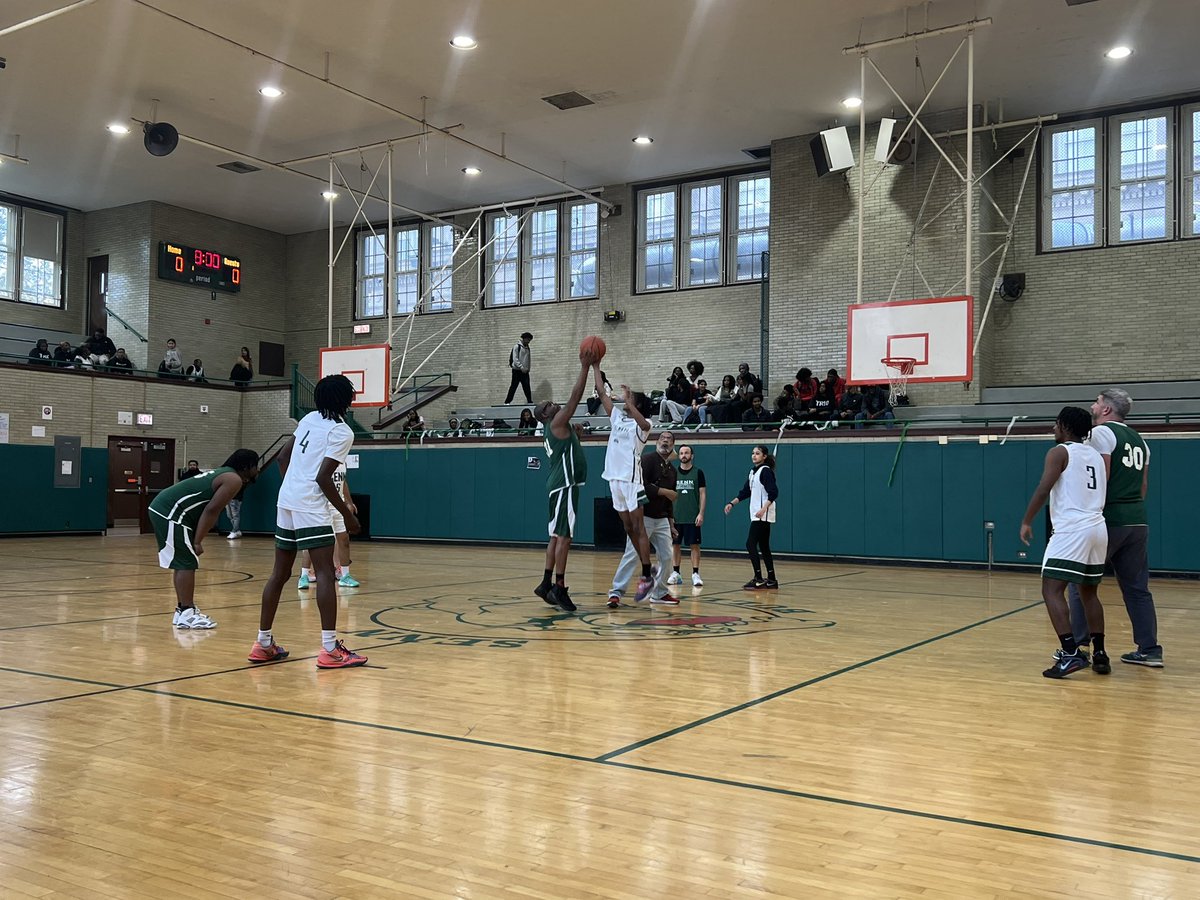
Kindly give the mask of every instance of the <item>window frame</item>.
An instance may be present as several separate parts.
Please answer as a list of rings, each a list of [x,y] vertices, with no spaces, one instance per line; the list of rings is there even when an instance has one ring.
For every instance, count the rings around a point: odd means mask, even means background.
[[[1178,234],[1180,239],[1189,240],[1200,238],[1200,205],[1197,201],[1195,185],[1200,184],[1200,120],[1200,101],[1179,106],[1179,129],[1178,180],[1181,204],[1178,220]]]
[[[769,245],[770,235],[770,216],[768,204],[768,222],[765,228],[738,229],[736,200],[739,185],[746,181],[765,179],[770,190],[771,168],[758,166],[750,169],[742,168],[642,184],[633,186],[637,219],[634,224],[632,289],[634,294],[651,294],[756,284],[766,280],[764,271],[750,278],[739,278],[737,270],[737,245],[739,236],[764,231]],[[717,282],[692,283],[690,268],[691,253],[684,253],[693,240],[709,238],[690,235],[691,190],[713,184],[721,185],[721,200],[718,260],[720,278]],[[646,216],[649,196],[674,192],[675,208],[673,239],[647,241]],[[672,244],[674,253],[673,280],[669,287],[647,287],[647,247]]]
[[[1104,117],[1095,117],[1044,127],[1043,134],[1041,176],[1042,180],[1040,211],[1041,239],[1039,243],[1039,252],[1054,253],[1102,247],[1106,245],[1105,229],[1107,220],[1105,215],[1106,183],[1105,149],[1106,145],[1106,121]],[[1054,232],[1053,205],[1055,195],[1082,190],[1076,186],[1056,191],[1053,185],[1053,168],[1055,161],[1052,148],[1054,135],[1081,129],[1093,127],[1096,131],[1094,168],[1095,179],[1091,187],[1094,206],[1093,219],[1094,239],[1089,243],[1057,247],[1053,246]]]
[[[66,309],[66,289],[67,261],[66,257],[68,220],[65,209],[24,201],[0,194],[0,205],[14,214],[14,226],[11,230],[11,248],[0,249],[0,253],[10,254],[11,290],[0,287],[0,300],[47,309]],[[42,302],[25,298],[24,294],[31,293],[24,287],[25,271],[24,239],[26,224],[26,215],[29,211],[55,217],[58,221],[57,259],[52,261],[56,269],[54,283],[56,293],[51,302]]]
[[[726,283],[725,257],[728,244],[727,233],[730,229],[727,184],[725,177],[689,182],[681,186],[676,212],[677,273],[676,280],[681,289],[718,286]],[[716,232],[705,232],[693,233],[691,228],[693,195],[697,190],[702,191],[713,187],[718,188],[719,192],[716,217],[718,223]],[[715,237],[717,241],[717,277],[715,281],[692,281],[693,244],[710,241]]]
[[[479,270],[484,307],[491,309],[508,309],[525,306],[542,306],[558,303],[598,299],[601,228],[600,203],[584,198],[565,198],[560,200],[486,212],[481,223],[481,246],[491,240],[494,221],[507,217],[516,220],[520,232],[516,245],[515,265],[517,273],[515,298],[513,302],[497,303],[493,270],[497,264],[495,243],[487,248]],[[588,206],[595,208],[595,241],[592,246],[573,252],[570,248],[571,231],[571,210]],[[572,295],[571,257],[579,254],[591,254],[596,260],[594,278],[595,290],[585,295]],[[534,233],[532,225],[535,216],[552,212],[555,216],[554,253],[534,255]],[[551,298],[533,300],[533,277],[535,260],[551,260],[555,295]]]
[[[1171,143],[1176,140],[1175,107],[1169,105],[1111,115],[1107,120],[1105,145],[1108,185],[1106,210],[1107,218],[1106,245],[1113,246],[1152,243],[1172,240],[1175,236],[1175,150]],[[1139,178],[1126,180],[1122,175],[1121,126],[1126,123],[1148,120],[1165,118],[1165,146],[1162,153],[1166,171],[1163,178]],[[1121,191],[1124,186],[1134,184],[1147,184],[1164,181],[1164,233],[1160,236],[1122,239],[1123,211],[1121,201]]]
[[[583,198],[565,201],[562,205],[562,232],[564,240],[560,247],[560,301],[595,299],[599,298],[599,288],[600,236],[602,219],[599,204]],[[586,229],[594,227],[595,235],[594,242],[577,250],[572,249],[571,239],[574,229],[572,212],[577,208],[594,207],[594,226],[584,223],[581,228]],[[592,280],[593,288],[590,292],[575,294],[572,261],[574,257],[591,255],[593,262]],[[581,276],[587,275],[581,272]]]
[[[455,250],[459,247],[462,231],[458,226],[419,220],[407,219],[394,222],[392,226],[397,237],[396,282],[397,294],[389,299],[385,296],[382,312],[364,312],[364,283],[377,280],[382,286],[382,293],[386,295],[387,266],[387,225],[359,226],[356,230],[354,321],[367,321],[387,318],[388,312],[387,303],[392,303],[392,315],[406,317],[412,310],[400,310],[399,302],[400,275],[416,272],[418,289],[416,301],[416,315],[438,314],[451,311],[455,261],[453,252],[447,268],[451,294],[450,303],[434,305],[433,280],[435,272],[442,271],[432,266],[432,229],[451,227]],[[403,232],[417,231],[417,268],[401,270],[399,266],[399,235]],[[379,239],[384,247],[382,254],[385,269],[379,274],[364,275],[364,247],[369,239]]]

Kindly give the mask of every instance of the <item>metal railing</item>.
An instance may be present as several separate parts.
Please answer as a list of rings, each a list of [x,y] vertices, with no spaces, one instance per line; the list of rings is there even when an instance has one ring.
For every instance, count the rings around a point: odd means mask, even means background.
[[[143,343],[148,343],[148,339],[141,334],[120,316],[109,308],[105,306],[105,314],[114,319],[127,330],[139,339]]]
[[[105,364],[79,364],[54,360],[44,361],[35,360],[26,355],[0,352],[0,362],[12,365],[27,365],[32,369],[45,370],[61,373],[71,373],[83,375],[104,375],[135,378],[140,380],[151,379],[198,385],[237,387],[241,386],[257,388],[268,387],[286,387],[291,383],[288,379],[282,378],[257,379],[246,382],[236,382],[225,378],[213,377],[206,374],[198,378],[162,371],[116,366],[110,361]]]
[[[298,421],[311,412],[317,410],[313,395],[316,384],[299,372],[299,364],[294,363],[292,369],[290,407],[290,417]],[[345,422],[349,425],[357,438],[366,438],[372,436],[372,432],[356,420],[351,412],[347,411],[344,417]]]

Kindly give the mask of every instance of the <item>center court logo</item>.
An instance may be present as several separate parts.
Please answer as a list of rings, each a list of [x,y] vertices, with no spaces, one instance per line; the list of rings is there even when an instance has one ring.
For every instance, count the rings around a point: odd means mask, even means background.
[[[359,638],[406,643],[426,642],[458,646],[516,648],[533,641],[643,641],[733,637],[771,632],[826,628],[836,625],[808,609],[757,602],[751,598],[685,600],[686,608],[639,605],[610,610],[603,607],[604,595],[576,598],[582,607],[575,613],[565,613],[523,596],[474,600],[458,597],[436,597],[379,610],[369,617],[376,627],[354,632]]]

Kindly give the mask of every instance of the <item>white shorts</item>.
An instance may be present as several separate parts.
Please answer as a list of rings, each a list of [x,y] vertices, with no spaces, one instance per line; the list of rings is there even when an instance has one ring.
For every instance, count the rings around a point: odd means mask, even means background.
[[[1084,529],[1065,533],[1057,532],[1053,534],[1047,544],[1042,567],[1042,577],[1080,584],[1100,584],[1107,553],[1108,530],[1105,522]]]
[[[630,482],[618,481],[610,481],[609,485],[614,505],[614,509],[618,512],[630,512],[649,503],[643,485]]]
[[[330,506],[329,510],[331,516],[332,526],[335,534],[342,534],[347,532],[347,529],[344,518],[334,507]]]
[[[328,508],[317,511],[299,511],[280,508],[277,511],[276,548],[286,550],[299,551],[334,545],[334,533]]]

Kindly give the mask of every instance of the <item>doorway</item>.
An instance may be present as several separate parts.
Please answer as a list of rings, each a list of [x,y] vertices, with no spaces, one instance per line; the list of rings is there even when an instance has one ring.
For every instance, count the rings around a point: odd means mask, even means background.
[[[110,436],[108,440],[109,469],[108,478],[108,527],[138,527],[140,534],[151,530],[148,514],[149,506],[156,495],[175,482],[175,439],[139,437],[124,437]]]
[[[107,295],[109,264],[109,255],[102,255],[87,258],[87,294],[89,325],[88,335],[92,334],[96,330],[103,330],[107,336]]]

